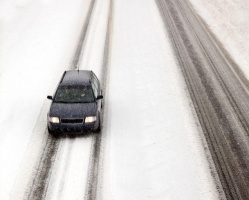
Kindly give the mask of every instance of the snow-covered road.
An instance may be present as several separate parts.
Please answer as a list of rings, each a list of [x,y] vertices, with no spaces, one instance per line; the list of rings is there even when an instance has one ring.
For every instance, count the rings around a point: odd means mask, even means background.
[[[184,199],[217,199],[217,195],[205,156],[194,117],[193,112],[189,106],[190,102],[182,76],[171,49],[170,41],[166,36],[160,16],[154,1],[132,0],[125,1],[115,0],[114,5],[113,33],[106,99],[107,105],[104,121],[104,132],[106,136],[104,168],[103,188],[102,199]]]
[[[19,190],[28,179],[27,175],[23,180],[18,177],[22,174],[30,174],[29,168],[25,168],[25,166],[33,166],[36,161],[36,157],[41,149],[40,145],[43,141],[43,137],[46,126],[46,117],[47,107],[42,108],[47,94],[54,91],[56,85],[62,73],[71,63],[81,30],[83,21],[86,16],[90,1],[77,0],[73,2],[66,0],[54,1],[50,2],[46,1],[40,1],[36,2],[23,0],[21,1],[1,1],[0,6],[0,21],[1,27],[0,42],[1,46],[0,61],[0,91],[1,95],[0,104],[0,122],[1,126],[0,143],[0,158],[1,162],[0,179],[0,199],[15,199],[15,195],[19,195]],[[29,144],[33,137],[37,138],[35,145],[31,149]],[[39,116],[44,116],[40,122]],[[29,163],[24,162],[30,158]]]
[[[188,86],[193,101],[204,133],[214,160],[215,164],[217,170],[225,192],[228,199],[249,199],[249,193],[248,188],[249,182],[249,164],[248,160],[249,146],[248,134],[249,130],[249,120],[248,116],[249,108],[249,92],[248,81],[239,68],[231,58],[227,52],[201,19],[195,13],[187,1],[176,0],[158,0],[158,6],[161,11],[162,18],[164,19],[165,25],[171,36],[173,45]]]
[[[44,127],[46,124],[46,113],[48,109],[48,103],[45,103],[43,107],[37,123],[36,124],[34,133],[29,143],[28,149],[32,149],[36,147],[37,151],[30,154],[28,151],[21,167],[19,176],[16,182],[16,187],[19,190],[13,194],[13,199],[61,199],[67,199],[71,198],[76,199],[80,197],[83,198],[85,193],[91,188],[91,180],[88,179],[91,175],[91,164],[96,146],[97,136],[92,134],[76,138],[78,139],[68,138],[54,138],[48,135],[48,133]],[[107,26],[109,6],[108,2],[104,4],[100,1],[96,1],[92,0],[89,4],[87,14],[86,14],[79,39],[75,49],[75,53],[72,58],[72,62],[69,66],[70,69],[89,69],[94,70],[99,76],[101,73],[106,33],[105,29]],[[98,41],[98,48],[93,55],[88,53],[94,48],[94,45],[88,45],[92,37],[96,40],[100,37],[104,41]],[[91,68],[84,62],[86,61],[95,63],[95,67]],[[97,21],[99,23],[98,28],[104,32],[97,31],[95,35],[96,28],[94,26]],[[39,125],[43,123],[43,128]],[[30,163],[31,159],[34,162]],[[95,62],[98,61],[99,65]],[[22,182],[20,187],[20,182]]]
[[[165,24],[156,0],[77,0],[73,2],[66,0],[41,0],[34,2],[27,0],[13,0],[0,2],[0,25],[4,28],[0,37],[0,95],[0,122],[2,129],[0,136],[0,199],[121,199],[161,199],[212,200],[225,198],[222,190],[197,116],[193,104],[171,41],[172,37],[165,28]],[[93,70],[102,82],[104,95],[103,131],[99,134],[87,134],[83,136],[54,138],[49,135],[46,129],[46,115],[50,102],[45,99],[46,95],[52,94],[63,71],[75,68]]]

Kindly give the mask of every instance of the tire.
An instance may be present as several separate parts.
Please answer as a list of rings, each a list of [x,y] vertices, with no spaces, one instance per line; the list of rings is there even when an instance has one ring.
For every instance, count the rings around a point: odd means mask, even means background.
[[[47,126],[48,132],[52,137],[57,138],[58,138],[59,134],[58,133],[53,131],[48,127]]]
[[[95,131],[96,133],[100,133],[101,131],[101,126],[99,125],[97,129]]]
[[[98,118],[100,119],[98,119],[99,121],[98,127],[95,131],[96,133],[100,133],[101,131],[101,123],[100,114]]]

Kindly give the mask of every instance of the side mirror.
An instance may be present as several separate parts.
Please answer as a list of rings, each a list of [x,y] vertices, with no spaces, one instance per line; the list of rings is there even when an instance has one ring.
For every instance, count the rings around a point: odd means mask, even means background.
[[[103,99],[103,95],[99,95],[96,99],[98,100]]]
[[[53,100],[53,97],[51,96],[47,96],[47,99]]]

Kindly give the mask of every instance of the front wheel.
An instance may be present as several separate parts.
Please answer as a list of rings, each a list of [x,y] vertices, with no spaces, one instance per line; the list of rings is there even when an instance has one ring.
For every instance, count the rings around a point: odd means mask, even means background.
[[[54,137],[56,138],[60,135],[58,133],[53,131],[48,127],[47,126],[48,132],[49,134]]]
[[[98,118],[99,123],[98,124],[98,128],[94,131],[98,133],[101,132],[101,123],[100,114]]]

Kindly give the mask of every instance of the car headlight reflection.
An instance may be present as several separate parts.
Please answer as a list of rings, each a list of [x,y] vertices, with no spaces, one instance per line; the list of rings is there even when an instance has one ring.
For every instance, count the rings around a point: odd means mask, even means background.
[[[49,117],[49,121],[52,123],[59,123],[60,121],[58,117]]]
[[[96,121],[96,116],[90,116],[85,118],[85,123],[90,123]]]

